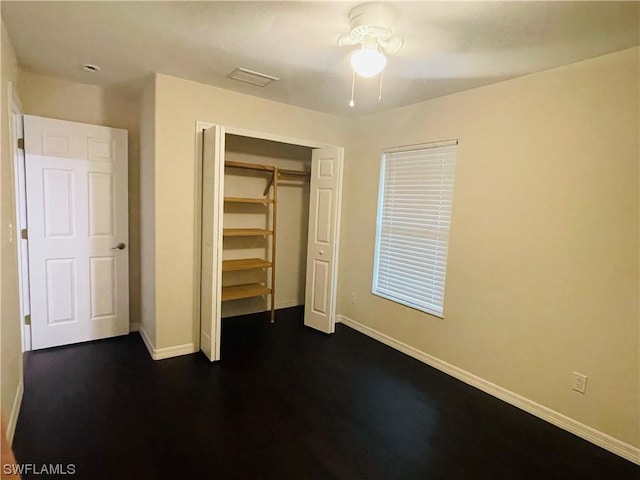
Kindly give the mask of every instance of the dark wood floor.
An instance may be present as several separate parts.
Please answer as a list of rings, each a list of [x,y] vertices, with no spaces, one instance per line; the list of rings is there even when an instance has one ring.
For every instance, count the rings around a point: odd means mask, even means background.
[[[279,310],[275,326],[260,315],[225,320],[223,327],[223,361],[211,365],[201,353],[156,362],[152,361],[138,335],[29,353],[25,365],[25,393],[14,442],[17,460],[24,463],[74,463],[77,475],[67,478],[96,479],[446,479],[539,479],[640,479],[639,467],[412,359],[340,324],[332,337],[302,327],[300,309]],[[54,478],[38,475],[31,478]]]

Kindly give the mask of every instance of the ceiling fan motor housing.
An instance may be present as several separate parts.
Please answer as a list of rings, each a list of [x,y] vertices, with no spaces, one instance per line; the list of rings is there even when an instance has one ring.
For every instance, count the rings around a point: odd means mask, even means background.
[[[339,45],[352,45],[365,43],[366,39],[375,38],[378,45],[389,53],[395,53],[400,49],[403,43],[402,38],[393,36],[391,26],[396,17],[395,12],[392,7],[387,4],[381,3],[367,3],[356,6],[349,12],[350,32],[339,39]]]

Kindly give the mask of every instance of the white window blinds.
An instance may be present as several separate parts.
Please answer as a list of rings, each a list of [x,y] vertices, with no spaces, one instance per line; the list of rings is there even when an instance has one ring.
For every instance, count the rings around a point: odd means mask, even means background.
[[[448,246],[451,217],[457,142],[400,149],[383,154],[379,195],[378,218],[373,288],[373,293],[405,305],[442,317],[443,309]]]

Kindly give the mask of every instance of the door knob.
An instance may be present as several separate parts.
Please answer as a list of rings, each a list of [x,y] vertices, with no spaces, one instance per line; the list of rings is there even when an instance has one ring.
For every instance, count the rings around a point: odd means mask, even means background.
[[[117,246],[111,247],[111,250],[117,250],[115,249],[122,250],[126,248],[126,247],[125,243],[121,242],[116,245]]]
[[[320,255],[323,255],[324,253],[323,249],[322,251],[321,249],[319,252]]]

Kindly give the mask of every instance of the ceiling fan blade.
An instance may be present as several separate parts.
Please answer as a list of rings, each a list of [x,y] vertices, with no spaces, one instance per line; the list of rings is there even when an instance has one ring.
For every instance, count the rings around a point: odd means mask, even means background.
[[[389,38],[385,40],[379,38],[378,43],[383,50],[388,53],[392,54],[398,52],[404,43],[404,39],[401,37],[395,36]]]
[[[359,42],[353,38],[350,34],[344,34],[338,38],[338,46],[349,46],[358,44]]]

